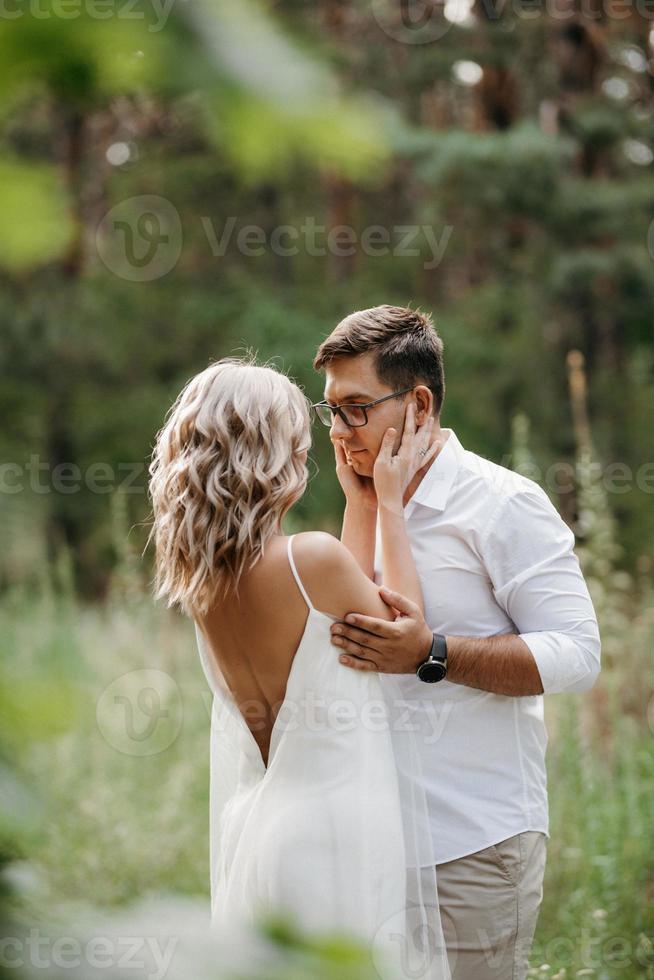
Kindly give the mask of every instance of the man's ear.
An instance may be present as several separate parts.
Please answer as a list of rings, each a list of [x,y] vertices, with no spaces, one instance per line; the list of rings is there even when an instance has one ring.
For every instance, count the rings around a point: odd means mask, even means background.
[[[433,395],[430,389],[424,385],[420,385],[415,388],[416,408],[416,425],[420,426],[426,423],[429,418],[433,413]]]

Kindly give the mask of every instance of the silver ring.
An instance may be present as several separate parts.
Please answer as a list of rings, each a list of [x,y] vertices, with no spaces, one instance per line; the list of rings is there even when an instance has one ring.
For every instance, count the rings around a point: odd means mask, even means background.
[[[424,456],[427,454],[427,449],[423,449],[419,450],[419,455]]]

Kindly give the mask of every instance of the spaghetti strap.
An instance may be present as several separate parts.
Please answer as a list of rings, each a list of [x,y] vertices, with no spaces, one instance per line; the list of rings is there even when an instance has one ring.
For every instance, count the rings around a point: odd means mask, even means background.
[[[296,567],[292,551],[292,542],[295,535],[291,535],[288,539],[288,544],[287,549],[290,566],[295,580],[302,595],[310,610],[315,609],[302,582]]]

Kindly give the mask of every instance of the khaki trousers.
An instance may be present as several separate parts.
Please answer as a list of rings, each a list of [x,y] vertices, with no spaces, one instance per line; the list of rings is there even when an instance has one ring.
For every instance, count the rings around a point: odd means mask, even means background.
[[[546,859],[546,835],[540,832],[526,831],[478,852],[437,866],[437,881],[442,924],[453,980],[524,980],[527,974],[528,960],[542,898],[542,885]]]

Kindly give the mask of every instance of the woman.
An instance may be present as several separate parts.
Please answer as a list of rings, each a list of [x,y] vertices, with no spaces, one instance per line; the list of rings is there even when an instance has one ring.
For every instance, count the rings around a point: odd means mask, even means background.
[[[426,839],[419,829],[423,802],[408,798],[405,770],[416,764],[410,738],[391,734],[388,697],[377,674],[349,670],[340,664],[330,641],[330,624],[354,608],[373,617],[394,618],[375,586],[340,541],[320,531],[284,536],[281,519],[305,492],[310,434],[309,404],[299,388],[275,369],[227,357],[190,380],[173,405],[156,440],[150,472],[156,548],[156,596],[177,604],[194,620],[202,665],[214,695],[211,744],[211,858],[212,920],[220,927],[250,925],[266,914],[288,913],[301,927],[314,932],[348,934],[371,945],[376,962],[390,963],[393,976],[410,974],[440,980],[447,974],[438,914],[433,859],[418,858]],[[423,604],[420,588],[404,525],[402,494],[418,468],[429,462],[437,448],[429,448],[430,422],[415,432],[413,404],[409,395],[404,434],[399,453],[393,457],[394,430],[387,431],[373,472],[380,524],[385,585]],[[345,463],[341,448],[336,448],[340,470]]]

